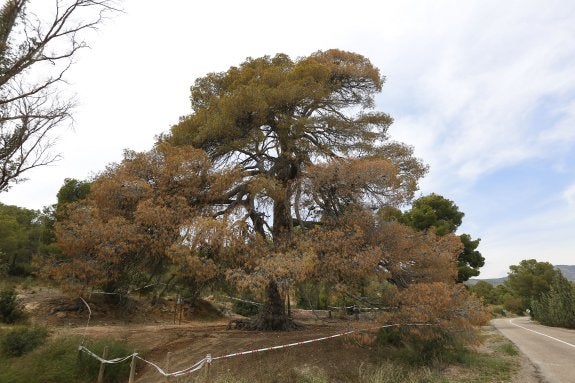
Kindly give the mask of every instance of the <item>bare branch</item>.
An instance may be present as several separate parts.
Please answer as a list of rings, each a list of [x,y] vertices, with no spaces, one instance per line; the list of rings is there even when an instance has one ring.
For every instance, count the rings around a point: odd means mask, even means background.
[[[21,174],[33,168],[48,165],[59,159],[60,155],[51,153],[54,143],[53,131],[70,121],[74,104],[72,100],[61,99],[59,85],[65,83],[64,77],[78,52],[89,45],[82,39],[85,31],[96,29],[110,13],[119,11],[115,4],[117,0],[54,0],[54,11],[51,18],[42,20],[34,14],[28,12],[26,7],[31,2],[24,0],[8,0],[0,12],[0,192],[8,190],[10,184],[23,180]]]

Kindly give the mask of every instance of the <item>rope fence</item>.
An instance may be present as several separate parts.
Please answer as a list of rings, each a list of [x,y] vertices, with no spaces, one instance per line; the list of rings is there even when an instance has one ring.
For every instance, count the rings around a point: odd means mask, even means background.
[[[115,364],[122,363],[128,360],[132,359],[132,371],[135,367],[135,359],[138,359],[154,368],[159,374],[165,377],[181,377],[198,371],[216,361],[247,355],[288,348],[327,340],[350,335],[356,333],[373,331],[391,327],[416,326],[433,326],[433,324],[427,323],[413,323],[411,324],[391,324],[373,327],[366,329],[359,329],[351,330],[330,335],[291,343],[231,353],[214,357],[209,354],[194,364],[184,369],[171,372],[167,372],[155,363],[143,358],[140,354],[135,353],[122,357],[115,358],[109,360],[102,358],[84,346],[79,346],[79,350],[96,359],[103,364]],[[133,378],[128,382],[133,383]],[[131,377],[134,375],[131,372]]]
[[[99,383],[103,374],[103,365],[118,364],[131,360],[131,366],[129,383],[133,383],[135,378],[135,367],[137,359],[152,367],[161,375],[166,378],[173,377],[181,377],[198,371],[207,366],[209,372],[209,367],[214,361],[228,359],[241,356],[294,347],[350,335],[356,333],[376,331],[384,328],[395,327],[434,326],[434,324],[428,323],[393,324],[381,325],[363,329],[354,329],[326,336],[284,344],[237,352],[221,355],[214,357],[209,353],[203,358],[192,365],[178,371],[168,372],[161,368],[158,364],[146,359],[136,352],[122,357],[118,357],[111,359],[106,359],[106,353],[103,358],[96,354],[85,346],[85,341],[92,314],[89,304],[81,297],[80,298],[88,310],[88,317],[86,325],[83,332],[81,344],[78,347],[79,354],[84,353],[97,360],[101,363],[101,371],[98,379]],[[228,298],[241,301],[246,301],[238,298],[228,297]],[[248,301],[246,302],[257,304],[257,302]],[[358,306],[349,306],[352,308]]]
[[[186,375],[200,370],[206,363],[210,363],[209,355],[197,362],[193,365],[182,370],[177,371],[169,373],[164,371],[163,369],[156,364],[145,359],[136,354],[136,357],[140,360],[156,369],[158,373],[159,373],[165,377],[178,377]]]
[[[133,357],[138,355],[135,353],[122,357],[120,357],[108,360],[101,357],[96,354],[84,346],[80,345],[78,349],[81,352],[83,352],[92,357],[98,360],[100,363],[105,364],[117,364],[122,363],[128,360],[133,358]]]

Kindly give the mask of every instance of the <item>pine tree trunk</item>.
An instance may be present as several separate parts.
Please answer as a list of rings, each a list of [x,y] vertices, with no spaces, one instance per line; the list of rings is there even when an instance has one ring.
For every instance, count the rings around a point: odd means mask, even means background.
[[[258,330],[277,331],[283,331],[295,329],[297,326],[287,315],[285,311],[284,302],[279,292],[277,284],[274,280],[270,280],[266,289],[266,295],[267,299],[253,325],[254,329]]]

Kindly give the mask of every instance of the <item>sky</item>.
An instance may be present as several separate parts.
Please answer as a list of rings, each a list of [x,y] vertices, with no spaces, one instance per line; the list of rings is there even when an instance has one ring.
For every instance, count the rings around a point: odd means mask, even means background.
[[[338,48],[367,56],[387,79],[382,92],[376,99],[376,109],[389,113],[395,121],[390,130],[391,138],[414,146],[416,155],[431,167],[421,184],[418,196],[434,192],[454,201],[465,214],[460,231],[482,240],[479,249],[486,260],[480,278],[505,277],[510,266],[530,258],[557,264],[575,264],[575,57],[575,3],[571,0],[477,0],[313,1],[293,0],[289,2],[213,0],[209,2],[170,0],[161,2],[121,0],[123,12],[106,21],[89,39],[90,47],[78,56],[67,77],[68,89],[77,99],[73,128],[61,127],[55,149],[63,158],[53,165],[33,170],[24,175],[29,179],[0,194],[0,202],[38,210],[56,202],[56,194],[66,178],[89,179],[113,162],[120,162],[124,148],[143,152],[151,148],[157,135],[169,130],[179,117],[190,113],[189,88],[196,78],[240,64],[245,58],[284,53],[295,59],[317,51]]]

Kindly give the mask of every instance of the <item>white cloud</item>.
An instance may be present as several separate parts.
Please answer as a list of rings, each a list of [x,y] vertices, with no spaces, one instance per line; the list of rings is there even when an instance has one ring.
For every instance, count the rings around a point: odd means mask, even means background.
[[[566,189],[563,193],[563,197],[565,200],[568,206],[573,207],[575,207],[575,183],[574,183]]]
[[[402,125],[396,131],[408,141],[426,131],[424,140],[417,138],[412,141],[439,174],[448,173],[461,179],[473,181],[483,174],[516,164],[527,159],[554,155],[558,152],[549,149],[560,141],[564,145],[566,137],[573,144],[573,100],[568,97],[575,95],[575,78],[572,74],[572,68],[575,63],[575,45],[570,41],[575,32],[575,20],[565,17],[569,12],[561,1],[552,3],[543,10],[535,3],[501,3],[467,2],[463,11],[457,5],[442,18],[437,31],[429,36],[412,35],[407,44],[413,52],[408,58],[419,65],[415,68],[409,67],[410,74],[417,73],[417,89],[411,89],[414,103],[419,105],[417,119],[410,118],[411,123],[419,121],[419,126],[411,124],[412,134],[401,134]],[[538,109],[547,113],[546,107],[559,111],[549,126],[536,126]],[[425,59],[414,57],[418,53],[424,55]],[[553,104],[546,105],[550,98]]]

